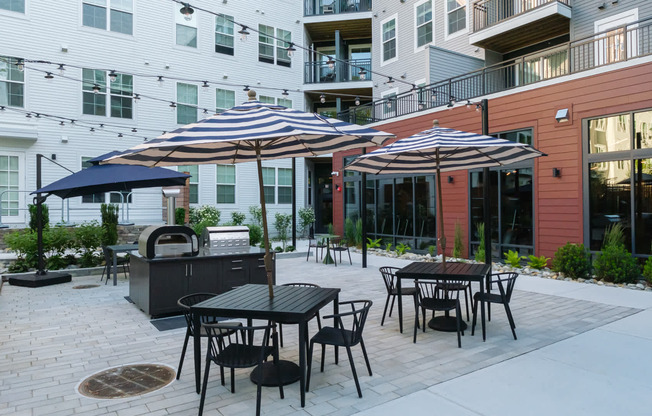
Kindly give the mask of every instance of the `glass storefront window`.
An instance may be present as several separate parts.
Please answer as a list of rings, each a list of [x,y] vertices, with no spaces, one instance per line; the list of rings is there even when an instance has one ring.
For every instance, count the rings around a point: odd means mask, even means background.
[[[652,111],[645,111],[647,112],[636,113],[634,114],[635,134],[635,149],[652,149]]]
[[[634,207],[635,238],[636,252],[639,254],[652,254],[652,159],[637,159],[634,164],[634,175],[633,179],[634,193]]]
[[[429,246],[436,246],[435,203],[435,181],[434,176],[420,176],[415,178],[415,188],[414,197],[416,206],[415,213],[415,233],[417,244],[416,248],[420,250],[427,250]]]
[[[501,181],[500,188],[501,203],[500,206],[501,213],[500,218],[500,232],[503,249],[510,249],[510,246],[533,246],[533,233],[532,226],[533,222],[532,199],[532,185],[533,172],[532,168],[524,168],[522,169],[504,170],[500,172]],[[523,254],[521,249],[517,249],[521,255]]]
[[[613,116],[590,120],[588,121],[589,141],[589,153],[593,154],[610,152],[627,150],[631,150],[631,119],[629,113]]]

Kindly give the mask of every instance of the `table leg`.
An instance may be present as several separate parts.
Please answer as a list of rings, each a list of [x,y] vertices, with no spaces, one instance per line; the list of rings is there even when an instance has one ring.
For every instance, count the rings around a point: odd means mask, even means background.
[[[334,304],[333,311],[334,315],[339,313],[339,293],[334,300]],[[339,351],[337,346],[335,346],[335,352],[334,350],[335,358],[335,362],[338,363],[338,361]],[[334,326],[336,326],[336,322],[334,317]]]
[[[327,252],[325,257],[324,258],[323,263],[326,264],[331,264],[335,263],[336,264],[330,254],[330,241],[328,237],[327,239]]]
[[[486,341],[485,317],[485,302],[481,300],[481,315],[482,331],[483,341]],[[480,279],[480,293],[484,293],[484,279]]]
[[[193,336],[194,359],[196,390],[197,394],[201,394],[201,386],[200,382],[201,376],[201,340],[200,333],[201,323],[199,314],[194,313],[192,314],[193,324],[195,329]]]
[[[306,350],[305,339],[307,332],[307,321],[303,321],[299,323],[299,356],[300,378],[300,389],[301,407],[305,407],[305,394],[306,372]]]
[[[116,286],[117,284],[117,252],[114,250],[112,250],[112,257],[113,281],[113,285]]]
[[[398,303],[399,323],[400,333],[403,333],[403,326],[402,301],[402,297],[401,280],[403,279],[397,277],[396,286],[397,291],[398,295]]]

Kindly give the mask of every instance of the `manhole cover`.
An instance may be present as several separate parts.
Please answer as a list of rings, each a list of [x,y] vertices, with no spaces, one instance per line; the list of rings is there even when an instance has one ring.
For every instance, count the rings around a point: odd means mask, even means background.
[[[78,285],[73,287],[73,289],[87,289],[99,287],[101,285],[91,284],[88,284],[84,285]]]
[[[81,394],[88,397],[99,399],[113,399],[131,397],[141,395],[161,388],[167,385],[174,380],[176,374],[172,368],[163,365],[149,364],[135,364],[108,369],[90,376],[81,382],[78,389]]]

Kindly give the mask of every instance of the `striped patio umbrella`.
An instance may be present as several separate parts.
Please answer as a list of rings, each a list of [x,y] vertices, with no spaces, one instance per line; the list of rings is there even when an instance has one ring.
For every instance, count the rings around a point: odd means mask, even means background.
[[[442,259],[445,264],[445,255],[446,241],[443,228],[443,206],[441,186],[441,172],[465,169],[471,169],[507,165],[546,155],[529,145],[484,135],[440,127],[435,119],[433,128],[402,139],[366,154],[361,155],[348,164],[345,169],[374,174],[434,173],[437,177],[438,193],[439,240],[442,250]]]
[[[153,166],[170,166],[200,164],[231,164],[256,161],[258,169],[259,190],[262,213],[265,249],[265,263],[270,291],[272,297],[272,268],[262,176],[262,160],[315,156],[360,147],[380,145],[387,139],[395,135],[311,113],[304,112],[277,105],[262,103],[255,99],[256,92],[249,90],[249,101],[206,119],[190,124],[152,140],[133,147],[101,162]]]

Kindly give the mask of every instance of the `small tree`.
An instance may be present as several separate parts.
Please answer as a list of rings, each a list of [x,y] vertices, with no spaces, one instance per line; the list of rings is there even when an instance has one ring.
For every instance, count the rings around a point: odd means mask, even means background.
[[[235,211],[231,213],[231,216],[233,225],[239,226],[243,224],[246,218],[246,214],[239,212]]]
[[[28,207],[29,213],[30,215],[29,226],[32,231],[37,231],[37,205],[30,204]],[[48,205],[42,203],[42,220],[43,230],[49,228],[49,210]]]
[[[283,243],[283,250],[285,250],[287,240],[288,236],[288,230],[291,224],[292,216],[289,214],[275,213],[275,221],[274,225],[278,233],[279,237]]]
[[[101,213],[102,227],[104,231],[102,242],[102,245],[113,245],[117,243],[118,237],[117,225],[118,223],[118,213],[119,209],[117,205],[112,204],[108,204],[102,203],[100,209]]]
[[[352,219],[347,217],[345,220],[344,229],[344,237],[349,244],[355,244],[356,236],[356,230],[355,225]]]
[[[185,208],[181,207],[177,207],[176,209],[175,207],[175,224],[180,225],[184,225],[185,223],[185,215],[186,213]]]
[[[308,234],[308,230],[311,225],[315,222],[316,218],[314,210],[312,206],[308,206],[299,209],[298,213],[299,217],[299,227],[302,235],[305,236]]]
[[[249,208],[249,212],[252,216],[253,224],[258,225],[256,226],[262,227],[262,208],[259,206],[250,206]]]
[[[454,244],[452,254],[453,258],[462,258],[464,249],[463,242],[463,234],[462,229],[458,221],[455,225]]]
[[[475,253],[475,260],[481,262],[486,262],[485,247],[485,230],[484,223],[479,223],[475,226],[477,231],[479,240],[479,245]]]

